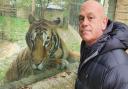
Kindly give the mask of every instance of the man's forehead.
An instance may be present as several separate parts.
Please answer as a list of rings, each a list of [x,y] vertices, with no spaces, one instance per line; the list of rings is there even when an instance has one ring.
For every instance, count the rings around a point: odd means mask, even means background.
[[[80,15],[86,15],[84,14],[89,15],[99,14],[96,12],[100,12],[98,10],[89,8],[81,8],[80,13]]]
[[[81,5],[81,10],[87,9],[91,10],[90,9],[100,10],[103,10],[103,7],[98,6],[94,4],[86,4],[84,5],[85,4]]]
[[[80,11],[81,15],[83,13],[95,13],[93,14],[97,13],[104,14],[104,9],[102,5],[95,1],[86,1],[88,2],[84,2],[81,6]]]
[[[98,2],[93,0],[94,1],[90,0],[87,0],[89,1],[85,1],[81,6],[96,6],[102,8],[103,7],[101,3]]]
[[[95,16],[96,13],[94,12],[86,12],[86,13],[81,11],[79,15],[82,16],[86,16],[84,15],[91,16]]]

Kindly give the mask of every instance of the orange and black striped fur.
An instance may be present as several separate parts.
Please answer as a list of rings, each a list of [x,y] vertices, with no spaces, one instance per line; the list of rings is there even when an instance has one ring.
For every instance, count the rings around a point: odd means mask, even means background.
[[[68,50],[63,40],[61,39],[56,30],[56,26],[55,25],[52,21],[48,21],[44,19],[42,20],[38,20],[38,21],[33,18],[35,17],[30,16],[29,19],[30,26],[28,31],[26,35],[26,42],[28,46],[28,47],[24,49],[24,50],[20,52],[16,60],[14,61],[9,69],[6,74],[6,79],[9,81],[19,80],[20,79],[27,76],[35,73],[35,70],[42,70],[47,66],[45,65],[49,65],[49,64],[58,68],[58,69],[62,69],[67,67],[70,59],[79,59],[79,53],[72,52]]]

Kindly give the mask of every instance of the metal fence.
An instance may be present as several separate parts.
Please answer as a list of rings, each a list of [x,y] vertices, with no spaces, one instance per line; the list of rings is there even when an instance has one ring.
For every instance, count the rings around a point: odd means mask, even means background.
[[[24,23],[26,24],[20,24],[20,22],[14,21],[18,19],[19,20],[18,18],[20,18],[20,20],[25,19],[25,21],[27,21],[28,16],[31,12],[31,6],[27,7],[28,6],[24,7],[20,7],[19,9],[19,7],[15,5],[15,7],[8,4],[10,3],[6,0],[5,0],[6,2],[2,1],[5,3],[2,5],[0,5],[0,40],[2,40],[9,39],[9,41],[11,36],[11,40],[14,35],[15,35],[15,38],[19,38],[19,34],[15,34],[17,33],[20,33],[21,30],[24,30],[25,32],[28,28],[27,26],[30,25],[26,22]],[[62,7],[64,8],[58,9],[58,8],[60,5],[55,4],[57,5],[52,4],[50,7],[49,5],[45,12],[45,18],[49,20],[53,20],[57,18],[58,17],[62,18],[61,19],[61,21],[62,25],[69,24],[75,28],[76,30],[78,26],[78,19],[77,19],[78,17],[80,2],[79,0],[72,0],[68,3],[66,3],[67,7],[63,5]],[[20,26],[21,28],[26,26],[26,27],[25,30],[23,29],[20,29],[18,25],[19,25],[19,24],[23,26]],[[81,2],[83,1],[85,0],[81,0]]]
[[[15,8],[8,6],[3,6],[5,7],[0,7],[0,16],[16,16],[16,8]]]

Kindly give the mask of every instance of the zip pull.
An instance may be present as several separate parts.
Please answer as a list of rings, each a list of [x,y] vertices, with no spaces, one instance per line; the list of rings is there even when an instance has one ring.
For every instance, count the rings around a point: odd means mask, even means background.
[[[99,51],[97,49],[92,55],[85,59],[81,65],[80,69],[80,71],[84,64],[85,64],[91,59],[95,57],[99,54]]]

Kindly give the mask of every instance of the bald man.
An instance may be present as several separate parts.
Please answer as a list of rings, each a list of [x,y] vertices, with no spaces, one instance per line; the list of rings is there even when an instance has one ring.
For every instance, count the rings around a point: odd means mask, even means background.
[[[81,46],[80,54],[81,54],[80,60],[80,64],[78,70],[78,75],[76,80],[75,89],[128,89],[128,55],[125,51],[128,47],[128,26],[124,24],[123,23],[110,21],[107,17],[104,12],[103,6],[96,1],[88,0],[81,5],[79,19],[79,33],[82,39]]]

